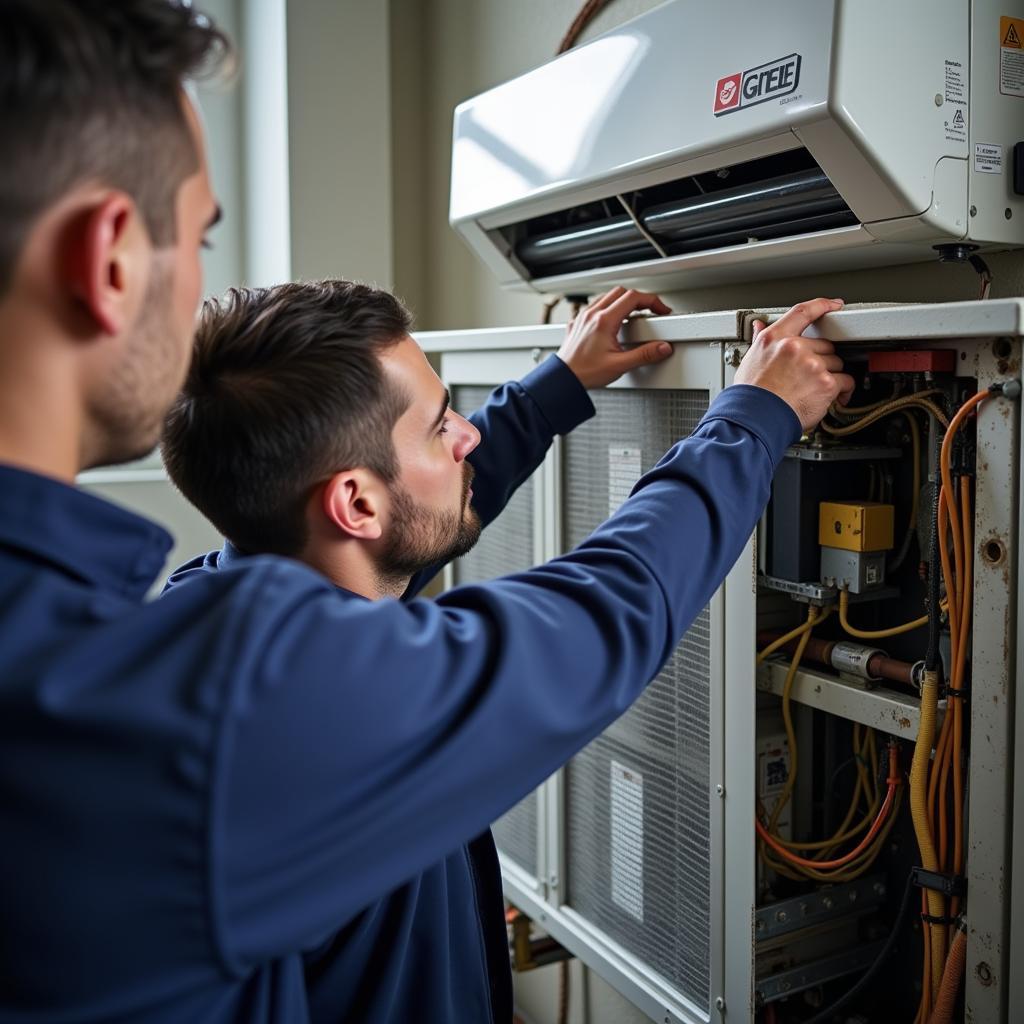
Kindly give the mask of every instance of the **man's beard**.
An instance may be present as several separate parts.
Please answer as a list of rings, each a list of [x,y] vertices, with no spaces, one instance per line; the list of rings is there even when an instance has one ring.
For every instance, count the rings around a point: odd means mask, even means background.
[[[434,510],[417,503],[407,491],[398,484],[391,485],[392,515],[390,535],[378,562],[377,575],[381,591],[385,593],[403,593],[410,577],[431,566],[443,564],[468,552],[478,540],[482,527],[478,514],[469,506],[468,494],[474,474],[470,463],[465,463],[462,498],[457,510]]]
[[[90,402],[89,411],[95,434],[88,460],[91,465],[120,463],[144,456],[157,444],[164,415],[184,374],[184,362],[174,335],[171,298],[173,279],[169,263],[154,258],[150,279],[137,322],[122,358],[113,370],[101,394]]]

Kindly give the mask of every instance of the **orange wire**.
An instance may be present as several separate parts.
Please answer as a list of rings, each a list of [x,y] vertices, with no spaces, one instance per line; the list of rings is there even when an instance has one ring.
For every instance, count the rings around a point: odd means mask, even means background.
[[[960,478],[960,508],[964,542],[964,577],[957,656],[954,665],[954,689],[962,689],[964,684],[967,649],[972,615],[973,587],[973,551],[972,532],[973,514],[968,479]],[[964,790],[963,767],[963,727],[964,707],[962,698],[954,696],[950,709],[953,714],[953,748],[952,752],[954,796],[954,848],[952,864],[953,873],[958,875],[962,873],[964,862]],[[959,912],[959,899],[954,897],[951,902],[951,917]]]
[[[943,574],[946,584],[951,641],[950,685],[957,691],[963,688],[972,603],[973,549],[972,518],[969,489],[965,479],[961,478],[955,491],[952,480],[951,454],[954,437],[972,411],[992,394],[986,389],[968,398],[953,417],[944,435],[940,455],[941,486],[937,527]],[[953,871],[959,875],[963,866],[963,711],[961,698],[954,696],[947,708],[947,719],[952,720],[952,738],[948,739],[945,720],[940,741],[942,749],[941,768],[938,748],[932,771],[939,770],[938,805],[940,839],[938,855],[942,865],[946,864],[946,816],[949,767],[952,763],[954,792],[953,806],[954,828]],[[946,541],[947,519],[953,542],[954,567],[951,573]],[[926,928],[926,969],[931,943],[930,928]],[[951,900],[951,912],[954,916],[959,908],[959,899]]]
[[[950,464],[953,439],[966,419],[977,405],[992,395],[987,389],[968,398],[954,416],[945,432],[940,452],[940,467],[942,484],[949,501],[948,511],[949,523],[953,533],[955,557],[958,546],[963,544],[958,512],[952,501],[953,489]],[[958,572],[961,566],[958,560],[957,565]]]
[[[793,864],[818,870],[843,867],[862,854],[881,829],[891,810],[897,788],[903,783],[900,775],[898,755],[898,748],[894,743],[889,750],[889,773],[887,794],[875,820],[868,832],[853,850],[835,860],[823,861],[807,859],[794,854],[775,839],[759,820],[755,820],[756,829],[760,838],[785,860]]]
[[[958,636],[959,609],[954,598],[955,594],[955,586],[949,554],[949,546],[947,542],[948,526],[949,527],[946,500],[946,493],[944,489],[940,489],[937,530],[939,539],[940,557],[943,577],[946,583],[947,597],[947,611],[951,636]]]

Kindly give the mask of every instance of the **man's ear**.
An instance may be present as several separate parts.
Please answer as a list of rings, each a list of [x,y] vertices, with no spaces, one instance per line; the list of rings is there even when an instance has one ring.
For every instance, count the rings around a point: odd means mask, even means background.
[[[327,519],[339,530],[350,537],[370,541],[379,539],[383,531],[382,515],[386,498],[386,487],[377,475],[364,467],[339,472],[327,481],[323,491],[322,506]]]
[[[108,335],[119,335],[136,315],[148,277],[151,255],[148,235],[132,198],[125,193],[114,190],[84,211],[71,236],[66,265],[72,294],[102,332]]]

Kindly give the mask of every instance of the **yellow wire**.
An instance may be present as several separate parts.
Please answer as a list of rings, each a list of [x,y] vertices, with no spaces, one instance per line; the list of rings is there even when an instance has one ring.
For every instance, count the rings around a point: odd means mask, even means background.
[[[798,771],[798,748],[790,708],[791,692],[797,670],[813,629],[832,612],[832,606],[820,611],[811,605],[806,621],[764,649],[757,660],[762,660],[785,643],[798,636],[799,642],[790,664],[783,688],[782,701],[783,716],[790,753],[790,767],[784,789],[775,802],[767,827],[774,838],[778,838],[778,819],[791,797]],[[902,789],[897,793],[890,817],[873,841],[860,856],[840,869],[819,871],[801,866],[790,866],[775,860],[766,843],[758,842],[763,863],[784,877],[829,881],[843,881],[855,879],[865,872],[876,859],[892,827],[902,799]],[[835,846],[847,837],[841,835],[856,812],[856,807],[861,791],[866,795],[869,782],[874,786],[874,799],[864,822],[850,834],[856,834],[873,821],[878,809],[879,795],[874,773],[868,773],[858,760],[858,783],[850,809],[837,835],[823,841],[826,848]],[[863,743],[875,751],[873,730]],[[811,849],[817,847],[810,845],[797,848]],[[863,751],[863,744],[856,752]]]
[[[833,436],[846,436],[860,431],[891,414],[909,407],[916,407],[924,409],[944,427],[948,427],[949,419],[939,407],[926,396],[938,393],[938,389],[917,392],[889,402],[851,423],[837,426],[822,421],[820,427]]]
[[[904,787],[898,788],[890,815],[874,841],[861,856],[841,869],[821,871],[787,865],[764,852],[765,844],[760,843],[762,860],[773,871],[792,880],[809,880],[830,883],[852,881],[864,874],[871,866],[882,851],[901,809]]]
[[[849,603],[849,591],[844,587],[839,594],[839,620],[842,627],[849,635],[864,639],[880,639],[906,633],[926,625],[929,617],[927,613],[919,618],[894,627],[876,630],[861,630],[851,625],[847,618]],[[945,611],[948,603],[944,600],[940,604],[940,610]]]
[[[776,834],[772,837],[789,849],[798,850],[825,850],[838,845],[868,828],[873,820],[881,801],[874,773],[869,773],[864,766],[863,748],[855,738],[854,750],[858,771],[858,781],[851,804],[844,821],[829,839],[810,841],[799,841],[789,840]],[[861,792],[872,799],[869,810],[862,821],[852,828],[848,828],[856,811]],[[870,796],[866,790],[874,782],[876,786],[874,795]],[[874,752],[869,752],[867,759],[871,764],[874,760]],[[872,748],[874,737],[874,731],[869,729]],[[869,746],[869,738],[865,736],[864,747]],[[855,729],[859,731],[860,725],[855,723]]]
[[[794,787],[798,764],[796,739],[790,708],[790,696],[797,670],[810,637],[811,629],[824,615],[814,606],[809,606],[807,628],[800,636],[799,642],[790,664],[784,684],[782,698],[782,710],[785,729],[790,752],[790,769],[782,792],[774,804],[768,824],[768,832],[773,833],[777,831],[778,818],[790,798]]]
[[[821,610],[820,616],[811,622],[810,618],[792,630],[768,644],[762,651],[757,654],[756,662],[761,663],[772,654],[795,638],[809,631],[812,626],[822,623],[833,611],[833,605]]]

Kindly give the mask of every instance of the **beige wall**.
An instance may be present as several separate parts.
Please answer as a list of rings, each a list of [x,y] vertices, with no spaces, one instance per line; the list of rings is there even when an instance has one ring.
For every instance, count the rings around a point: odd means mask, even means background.
[[[299,0],[288,4],[287,25],[289,166],[291,201],[292,275],[297,279],[336,276],[354,277],[388,286],[392,284],[390,153],[389,3],[383,0]]]

